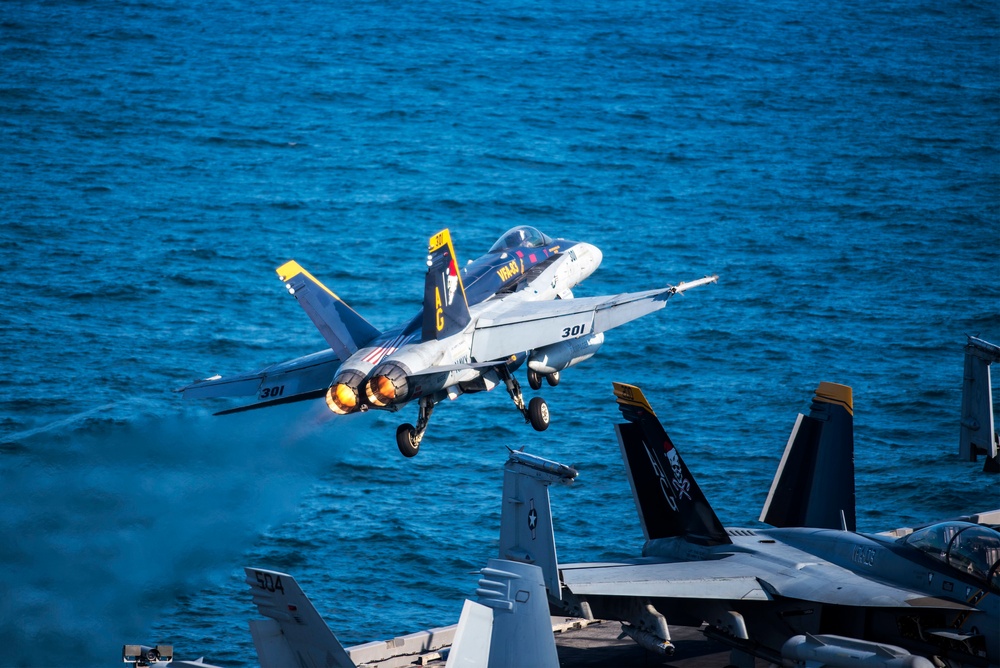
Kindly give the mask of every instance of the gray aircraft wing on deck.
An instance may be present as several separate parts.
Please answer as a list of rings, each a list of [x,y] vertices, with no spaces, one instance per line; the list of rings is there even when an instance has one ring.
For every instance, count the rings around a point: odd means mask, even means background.
[[[973,610],[967,606],[895,585],[887,585],[781,544],[773,543],[774,554],[764,558],[753,554],[737,553],[722,558],[705,561],[668,563],[650,561],[628,564],[559,564],[562,582],[576,595],[629,596],[659,598],[741,600],[773,600],[781,597],[834,605],[856,605],[862,598],[868,607],[903,607],[936,608],[949,611]],[[776,566],[777,560],[785,564]]]

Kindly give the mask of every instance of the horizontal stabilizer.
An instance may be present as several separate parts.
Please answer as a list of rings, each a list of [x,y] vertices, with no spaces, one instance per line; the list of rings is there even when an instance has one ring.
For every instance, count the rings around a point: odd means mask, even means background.
[[[344,648],[316,610],[293,577],[287,574],[268,570],[245,568],[246,582],[251,588],[252,596],[260,614],[275,621],[281,633],[274,633],[274,624],[251,624],[251,630],[262,668],[283,668],[290,665],[309,666],[326,666],[330,668],[356,668]],[[296,659],[289,664],[290,657]]]
[[[809,416],[799,415],[790,436],[759,519],[775,527],[801,527],[856,530],[852,388],[844,385],[822,382],[816,390]]]
[[[380,335],[380,331],[361,316],[296,262],[290,261],[275,270],[279,277],[285,284],[290,294],[294,296],[335,353],[343,360]]]
[[[680,536],[706,544],[723,544],[732,542],[710,505],[639,388],[615,382],[614,389],[620,411],[628,422],[615,425],[622,454],[646,540]]]
[[[441,339],[463,331],[471,319],[467,300],[449,230],[445,229],[430,238],[428,252],[428,269],[425,279],[422,337],[424,341]]]
[[[212,415],[220,416],[234,414],[264,408],[322,398],[326,395],[327,389],[319,389],[308,392],[279,398],[274,400],[262,401],[258,403],[250,404],[236,407],[219,411]]]
[[[256,372],[214,377],[198,381],[178,390],[186,399],[193,398],[199,399],[217,397],[256,396],[256,403],[231,411],[233,412],[297,401],[323,396],[342,362],[332,350],[325,350],[287,362],[271,365]]]

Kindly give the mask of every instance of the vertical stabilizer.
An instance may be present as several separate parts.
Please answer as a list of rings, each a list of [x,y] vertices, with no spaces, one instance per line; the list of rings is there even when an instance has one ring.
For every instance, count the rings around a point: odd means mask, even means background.
[[[478,602],[466,601],[447,663],[447,668],[555,668],[559,665],[541,568],[525,563],[491,558],[482,570],[477,591]]]
[[[501,520],[499,553],[501,558],[540,566],[550,597],[561,599],[557,559],[548,488],[554,482],[571,482],[577,477],[577,471],[570,467],[519,451],[512,451],[504,468],[503,501]]]
[[[380,335],[380,331],[347,305],[347,304],[294,261],[290,261],[278,268],[276,272],[288,290],[296,299],[341,361],[345,360],[356,351]]]
[[[428,270],[425,280],[425,286],[422,334],[423,341],[443,338],[462,331],[470,321],[470,313],[457,261],[451,240],[449,230],[445,229],[430,238],[428,252]]]
[[[252,598],[260,613],[269,620],[252,620],[250,625],[261,668],[283,668],[289,666],[325,666],[329,668],[355,668],[355,665],[343,647],[303,592],[293,577],[287,574],[261,569],[245,568],[246,582],[251,588]]]
[[[844,385],[822,382],[817,389],[808,416],[799,414],[790,436],[759,520],[776,527],[801,527],[856,530],[852,388]]]
[[[732,543],[724,528],[638,387],[615,382],[614,390],[620,410],[628,422],[616,425],[616,431],[646,540],[680,536],[706,544]]]
[[[984,472],[1000,472],[998,450],[998,438],[995,431],[991,381],[991,364],[1000,362],[1000,347],[984,340],[969,336],[965,350],[960,429],[960,456],[965,460],[975,462],[980,454],[985,455]]]

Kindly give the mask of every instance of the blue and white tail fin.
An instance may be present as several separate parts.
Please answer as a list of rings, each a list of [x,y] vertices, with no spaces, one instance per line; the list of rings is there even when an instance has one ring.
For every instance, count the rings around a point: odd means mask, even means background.
[[[290,293],[294,296],[330,346],[341,360],[345,360],[356,351],[378,337],[382,333],[351,308],[335,294],[327,288],[295,261],[290,261],[275,270]]]
[[[326,666],[332,668],[356,668],[353,661],[292,576],[274,571],[249,568],[245,568],[246,582],[251,587],[253,600],[260,614],[270,618],[265,620],[251,620],[250,627],[261,668],[285,668],[289,666]]]
[[[466,601],[451,650],[448,657],[446,668],[557,668],[559,664],[541,569],[535,565],[499,559],[490,559],[482,570],[477,591],[478,602]]]
[[[732,542],[721,523],[647,401],[638,387],[615,382],[614,389],[620,411],[628,422],[615,425],[623,458],[646,539],[651,540],[670,537],[682,537],[704,544],[724,544]]]
[[[852,388],[844,385],[822,382],[815,392],[809,416],[799,414],[790,436],[759,519],[775,527],[801,527],[856,530]]]
[[[424,306],[422,328],[422,337],[424,341],[440,339],[462,331],[470,322],[470,314],[461,275],[450,236],[449,230],[445,229],[430,238],[428,250],[428,269],[425,280]]]

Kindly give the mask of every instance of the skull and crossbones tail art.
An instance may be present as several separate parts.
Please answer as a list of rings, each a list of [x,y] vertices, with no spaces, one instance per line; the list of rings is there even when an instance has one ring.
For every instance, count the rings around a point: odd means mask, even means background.
[[[690,500],[690,481],[685,478],[683,468],[678,453],[669,440],[664,442],[664,449],[672,470],[673,476],[671,483],[679,498]]]

